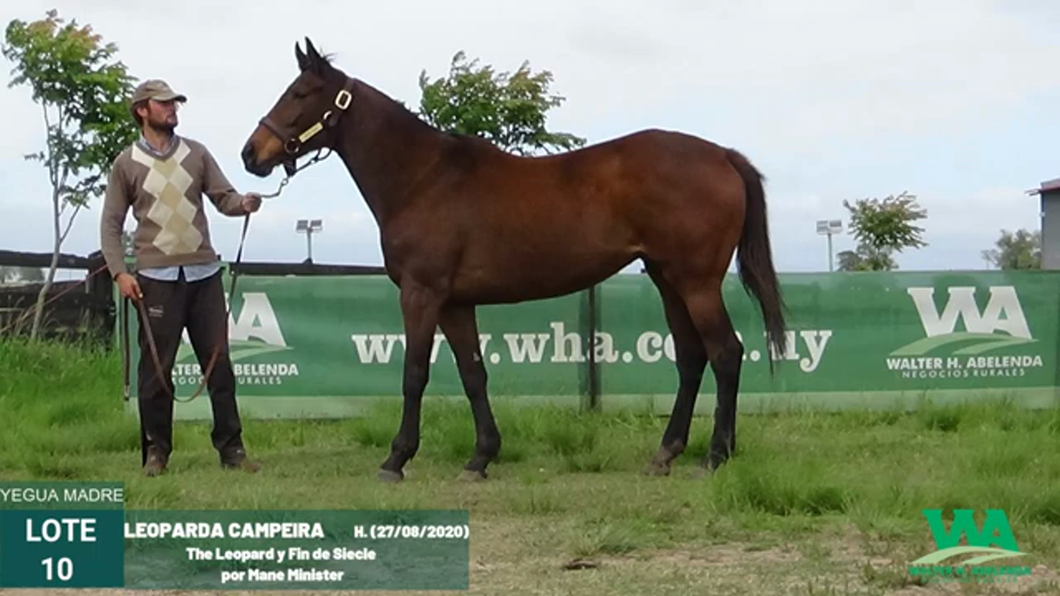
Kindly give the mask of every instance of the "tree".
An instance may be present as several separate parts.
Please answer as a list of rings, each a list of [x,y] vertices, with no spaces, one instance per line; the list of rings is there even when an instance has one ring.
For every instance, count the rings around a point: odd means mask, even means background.
[[[852,204],[846,199],[842,203],[850,213],[849,229],[859,243],[854,251],[844,251],[838,255],[840,259],[840,270],[858,270],[889,271],[899,268],[893,256],[895,252],[928,246],[922,238],[924,229],[913,223],[926,217],[926,211],[918,205],[916,196],[903,192],[898,195],[890,195],[882,200],[874,198],[859,199]]]
[[[1040,231],[1031,232],[1022,228],[1013,233],[1003,229],[999,238],[995,243],[995,248],[982,251],[983,258],[995,267],[1002,270],[1021,269],[1040,269],[1042,254],[1041,235]]]
[[[838,262],[837,269],[840,271],[867,271],[871,270],[866,252],[863,245],[859,245],[855,250],[848,250],[842,251],[837,254]]]
[[[43,312],[43,304],[54,279],[61,247],[79,211],[105,192],[106,173],[113,159],[138,134],[125,102],[131,92],[134,79],[128,75],[124,64],[112,60],[118,49],[113,43],[107,43],[87,25],[79,26],[75,20],[67,23],[52,9],[45,18],[28,23],[14,18],[7,26],[3,55],[15,64],[9,87],[26,85],[31,89],[33,101],[41,105],[45,134],[45,149],[25,156],[29,160],[43,162],[50,182],[53,226],[53,258],[37,301],[31,337],[38,337]]]
[[[547,111],[561,105],[565,98],[548,94],[553,78],[552,72],[546,70],[533,74],[527,61],[514,73],[495,73],[492,66],[478,66],[478,60],[468,62],[463,51],[454,54],[448,76],[430,81],[424,69],[419,78],[421,93],[419,116],[432,125],[448,132],[482,136],[506,151],[521,154],[532,154],[539,151],[551,153],[557,150],[568,150],[583,146],[586,139],[564,132],[553,132],[546,129]]]

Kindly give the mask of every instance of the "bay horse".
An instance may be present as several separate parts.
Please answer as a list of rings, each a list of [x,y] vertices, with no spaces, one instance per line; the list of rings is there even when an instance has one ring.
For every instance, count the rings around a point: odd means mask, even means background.
[[[391,483],[404,479],[403,468],[419,449],[421,400],[429,379],[429,359],[436,327],[440,327],[451,348],[474,419],[476,438],[474,451],[459,477],[466,480],[485,480],[487,466],[498,455],[502,440],[487,395],[487,375],[478,339],[476,306],[546,299],[577,292],[602,282],[638,258],[660,294],[668,327],[673,337],[679,385],[669,422],[645,473],[664,476],[687,445],[695,402],[708,361],[716,382],[714,429],[709,449],[698,462],[700,472],[716,469],[734,453],[737,398],[744,348],[734,330],[722,298],[722,284],[735,250],[742,286],[758,300],[773,353],[785,354],[785,309],[772,260],[762,175],[742,153],[684,133],[651,129],[550,156],[517,156],[504,151],[485,139],[440,131],[379,90],[335,67],[306,37],[306,51],[294,44],[299,72],[250,135],[241,153],[246,171],[263,178],[282,165],[291,177],[301,156],[326,149],[340,156],[378,225],[386,274],[397,285],[406,339],[402,381],[403,415],[378,478]]]

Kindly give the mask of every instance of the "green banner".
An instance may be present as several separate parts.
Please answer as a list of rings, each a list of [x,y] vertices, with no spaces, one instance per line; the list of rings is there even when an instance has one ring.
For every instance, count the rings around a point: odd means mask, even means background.
[[[808,400],[836,407],[888,402],[887,398],[1011,395],[1040,408],[1056,404],[1060,273],[1034,272],[950,272],[787,274],[780,277],[787,307],[788,351],[779,355],[769,354],[759,312],[734,275],[727,278],[724,289],[725,304],[746,347],[741,383],[741,407],[758,403],[799,403]],[[354,412],[370,398],[400,396],[404,348],[397,288],[384,276],[264,277],[243,275],[233,302],[230,335],[241,406],[252,415],[343,415]],[[596,288],[595,326],[590,313],[588,291],[544,301],[478,307],[480,339],[488,369],[490,395],[525,399],[548,399],[571,405],[584,404],[589,391],[589,348],[594,350],[598,367],[600,402],[604,408],[646,401],[657,411],[667,411],[678,384],[672,344],[657,291],[646,274],[616,275]],[[435,338],[428,396],[464,396],[449,346],[439,330]],[[201,380],[200,366],[187,340],[178,353],[174,376],[179,396],[190,395]],[[209,417],[208,399],[178,406],[178,415]],[[712,407],[714,380],[708,367],[698,411]],[[778,361],[776,376],[770,377],[767,357]]]
[[[949,273],[881,273],[783,275],[780,279],[788,311],[787,353],[768,355],[764,327],[756,305],[732,277],[725,286],[724,298],[735,328],[746,346],[740,387],[742,392],[791,394],[808,393],[1052,388],[1057,384],[1058,302],[1060,295],[1060,275],[1041,272],[1014,273]],[[604,360],[602,394],[643,394],[676,392],[677,380],[673,367],[673,347],[655,288],[643,276],[615,277],[602,287],[603,330],[607,333],[602,344]],[[770,378],[767,357],[777,360],[777,376]],[[708,370],[702,389],[713,391],[713,379]]]
[[[231,353],[241,407],[249,411],[293,416],[336,415],[357,411],[367,398],[399,396],[403,366],[404,338],[397,289],[383,276],[317,277],[271,277],[241,276],[229,321]],[[479,309],[479,326],[483,352],[491,373],[490,389],[496,395],[533,395],[577,402],[586,390],[587,370],[566,360],[585,349],[572,343],[575,337],[590,337],[590,329],[583,315],[585,295],[572,295],[553,300],[523,304],[515,308],[487,307]],[[463,395],[462,383],[446,339],[439,329],[435,336],[428,395]],[[191,395],[202,381],[202,368],[186,333],[172,372],[178,400]],[[208,399],[204,396],[190,404],[177,403],[177,414],[186,416],[210,416]],[[136,318],[130,315],[130,334],[133,363],[139,358]],[[135,406],[137,368],[132,365],[130,393]],[[561,338],[561,346],[553,346],[552,335]]]

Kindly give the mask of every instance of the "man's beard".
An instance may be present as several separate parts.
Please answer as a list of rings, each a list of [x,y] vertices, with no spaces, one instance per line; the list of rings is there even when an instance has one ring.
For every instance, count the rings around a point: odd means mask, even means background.
[[[166,135],[173,135],[176,125],[165,122],[150,120],[146,123],[154,132]]]

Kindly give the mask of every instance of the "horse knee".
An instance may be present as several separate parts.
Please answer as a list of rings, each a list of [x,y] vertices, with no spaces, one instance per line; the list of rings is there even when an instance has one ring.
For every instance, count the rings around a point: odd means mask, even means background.
[[[713,368],[717,371],[731,372],[739,370],[745,353],[745,349],[742,343],[733,335],[720,345],[714,352],[710,360]]]
[[[675,362],[680,382],[685,383],[697,383],[701,382],[708,360],[706,351],[699,336],[687,339],[675,345]]]
[[[429,380],[429,367],[418,365],[412,365],[407,368],[404,375],[404,392],[407,397],[418,397],[424,392]]]
[[[483,393],[488,381],[488,374],[484,365],[480,362],[466,364],[458,369],[466,393],[470,396]]]
[[[678,374],[680,383],[696,385],[701,384],[707,360],[704,356],[703,358],[686,358],[678,361],[677,366]]]

